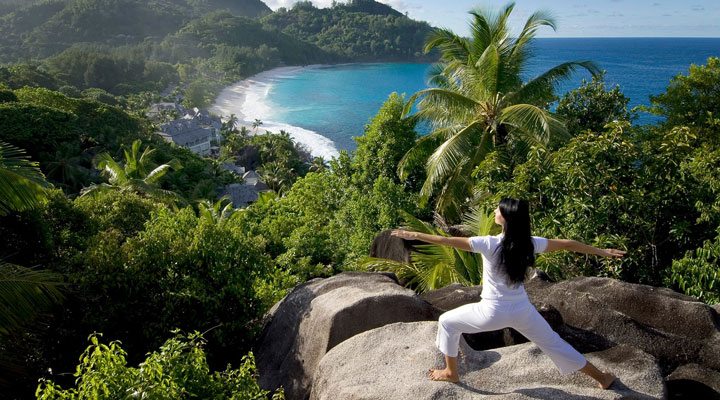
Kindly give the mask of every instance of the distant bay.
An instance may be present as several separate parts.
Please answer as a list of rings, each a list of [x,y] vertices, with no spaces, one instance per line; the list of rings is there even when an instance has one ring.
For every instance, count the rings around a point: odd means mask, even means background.
[[[263,122],[262,128],[276,132],[282,129],[289,132],[296,140],[307,145],[313,153],[328,159],[338,154],[338,150],[355,148],[354,136],[362,135],[364,126],[375,114],[391,92],[411,94],[426,87],[428,64],[398,63],[367,63],[325,66],[287,67],[267,71],[226,88],[216,100],[213,111],[225,116],[234,113],[247,124],[258,118]],[[609,86],[618,84],[625,95],[630,98],[630,107],[649,103],[649,96],[662,93],[674,75],[687,74],[690,64],[704,64],[709,56],[720,56],[720,38],[564,38],[560,39],[536,39],[533,56],[526,72],[527,78],[531,78],[560,63],[573,60],[591,60],[607,71],[606,81]],[[558,89],[560,94],[578,86],[582,79],[590,79],[588,72],[579,72],[572,79],[561,84]],[[637,123],[649,123],[655,121],[656,117],[640,113]]]

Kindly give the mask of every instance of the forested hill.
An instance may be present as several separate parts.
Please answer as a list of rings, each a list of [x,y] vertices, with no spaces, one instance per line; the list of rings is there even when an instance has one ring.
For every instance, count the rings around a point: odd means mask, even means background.
[[[370,61],[417,61],[428,58],[422,51],[425,39],[432,29],[427,23],[415,21],[386,5],[372,0],[353,0],[338,2],[327,8],[317,8],[307,1],[301,1],[289,9],[281,8],[274,12],[259,0],[41,0],[24,2],[0,0],[0,82],[0,86],[5,85],[12,89],[27,86],[43,86],[76,97],[89,88],[96,98],[98,88],[113,95],[127,96],[145,92],[159,93],[167,88],[179,87],[184,90],[188,105],[205,106],[222,85],[277,66]]]
[[[347,3],[335,3],[331,8],[316,8],[309,1],[296,3],[292,9],[288,10],[282,8],[262,19],[263,23],[271,26],[293,37],[301,37],[323,49],[349,61],[358,61],[372,59],[408,59],[421,57],[423,44],[431,28],[427,23],[415,21],[398,12],[390,7],[372,0],[353,0]]]
[[[58,53],[76,43],[83,42],[101,43],[114,46],[140,43],[148,38],[160,40],[167,35],[176,31],[193,19],[218,10],[225,10],[237,15],[252,17],[258,17],[272,12],[261,0],[58,0],[47,0],[27,3],[23,6],[16,4],[9,13],[0,18],[0,27],[2,54],[9,61],[25,58],[44,58]]]

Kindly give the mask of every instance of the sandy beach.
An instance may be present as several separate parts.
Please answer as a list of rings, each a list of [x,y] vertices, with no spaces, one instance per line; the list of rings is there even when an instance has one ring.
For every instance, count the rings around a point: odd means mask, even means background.
[[[238,129],[243,126],[252,131],[252,125],[256,118],[261,120],[262,124],[258,131],[276,133],[282,130],[289,133],[294,140],[307,146],[313,156],[321,156],[327,160],[340,155],[333,141],[319,133],[278,121],[274,117],[278,114],[273,112],[273,108],[268,99],[273,83],[281,79],[291,77],[308,68],[317,68],[322,66],[316,65],[302,67],[296,66],[275,68],[255,75],[227,87],[221,91],[210,109],[212,113],[219,115],[225,122],[233,113],[239,121],[235,124]]]

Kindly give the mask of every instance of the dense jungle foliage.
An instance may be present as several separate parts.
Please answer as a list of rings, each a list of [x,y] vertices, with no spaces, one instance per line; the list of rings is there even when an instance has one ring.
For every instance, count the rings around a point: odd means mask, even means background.
[[[452,68],[438,69],[462,78],[452,83],[440,72],[435,76],[438,87],[408,98],[392,93],[357,138],[358,148],[329,161],[313,158],[286,134],[223,128],[222,156],[253,162],[273,190],[245,209],[234,209],[218,196],[218,188],[239,179],[221,168],[221,161],[205,159],[158,139],[143,116],[123,110],[132,98],[118,98],[105,91],[72,86],[48,70],[50,64],[8,66],[0,70],[0,283],[0,388],[11,398],[25,398],[35,391],[38,398],[116,398],[118,393],[175,398],[265,398],[269,395],[257,386],[251,352],[264,313],[296,285],[309,279],[379,265],[365,259],[372,239],[383,230],[406,225],[443,234],[449,224],[474,233],[488,229],[486,217],[503,196],[522,197],[531,201],[534,235],[575,239],[595,245],[629,250],[622,260],[604,260],[565,253],[542,254],[537,265],[556,280],[582,275],[605,276],[675,289],[712,304],[720,302],[720,168],[720,59],[712,58],[671,79],[665,92],[652,98],[647,111],[663,117],[656,125],[636,126],[621,87],[607,87],[592,64],[565,64],[551,70],[552,79],[538,81],[529,88],[511,75],[504,80],[476,82],[478,71],[460,68],[462,64],[498,72],[498,63],[455,63],[454,59],[478,57],[472,53],[442,53],[467,39],[439,33],[433,45]],[[194,43],[182,51],[205,51],[201,63],[215,62],[217,46],[196,44],[224,42],[229,48],[241,48],[233,29],[255,29],[263,23],[222,12],[191,21],[159,43]],[[459,281],[479,285],[478,261],[460,253],[430,253],[407,266],[394,266],[420,291]],[[465,137],[485,120],[468,120],[465,105],[483,103],[500,81],[518,95],[492,110],[505,125],[479,131],[496,136],[471,155],[459,152],[443,165],[443,152]],[[550,112],[554,81],[578,67],[597,72],[594,79],[557,99],[556,112]],[[513,122],[522,117],[547,122],[534,136],[513,129],[534,127]],[[419,136],[415,126],[423,120],[446,134]],[[304,5],[263,17],[269,20],[287,14],[306,15],[311,7]],[[448,181],[442,172],[454,168],[468,172],[461,181]],[[358,1],[335,7],[348,14],[372,3]],[[372,17],[401,18],[384,8],[373,6]],[[193,67],[166,63],[181,78]],[[219,21],[233,27],[226,32],[207,21]],[[284,58],[276,46],[262,50]],[[420,113],[407,115],[416,102]],[[443,103],[447,96],[465,101]],[[331,46],[316,51],[332,55]],[[319,49],[319,41],[302,45]],[[543,27],[543,17],[530,26]],[[199,6],[222,2],[196,1]],[[36,2],[47,7],[60,2]]]

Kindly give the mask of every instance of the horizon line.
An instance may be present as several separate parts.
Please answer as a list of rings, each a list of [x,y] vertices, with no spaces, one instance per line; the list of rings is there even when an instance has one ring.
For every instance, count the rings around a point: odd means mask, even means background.
[[[580,39],[624,39],[628,38],[659,39],[720,39],[720,36],[551,36],[537,36],[533,39],[573,39],[571,38]]]

